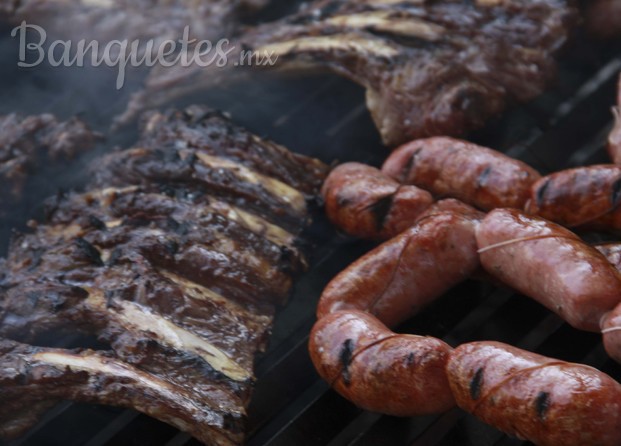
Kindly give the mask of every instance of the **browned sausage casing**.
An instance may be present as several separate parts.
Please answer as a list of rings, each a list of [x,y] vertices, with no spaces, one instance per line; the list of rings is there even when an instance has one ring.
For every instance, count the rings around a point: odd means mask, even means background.
[[[451,212],[459,214],[463,214],[473,216],[477,215],[477,218],[482,219],[484,215],[484,213],[477,211],[472,207],[456,199],[448,198],[450,199],[443,199],[435,202],[424,211],[417,219],[420,220],[439,213],[446,212]]]
[[[326,212],[331,222],[345,232],[353,236],[370,239],[389,239],[411,226],[419,215],[434,202],[430,193],[414,186],[401,185],[374,167],[358,163],[346,163],[335,168],[325,180],[322,190]]]
[[[402,184],[412,184],[427,190],[436,196],[457,198],[482,210],[489,210],[500,207],[511,207],[522,208],[529,196],[531,185],[540,178],[539,173],[524,163],[492,150],[468,142],[446,137],[435,137],[411,142],[395,150],[383,165],[382,171]]]
[[[600,243],[592,246],[605,256],[608,261],[617,269],[617,271],[621,272],[621,243]]]
[[[607,148],[611,158],[615,164],[621,164],[621,78],[620,76],[618,91],[617,106],[613,110],[615,120],[613,128],[609,136]],[[617,2],[619,11],[619,15],[621,15],[621,2]],[[619,32],[621,35],[621,17],[617,19],[619,20]]]
[[[621,230],[621,210],[619,206],[621,198],[621,166],[609,165],[597,165],[564,170],[542,178],[533,185],[530,199],[525,208],[526,212],[554,221],[566,227],[583,227],[602,230]]]
[[[522,293],[533,298],[560,316],[571,325],[578,329],[599,332],[601,317],[616,306],[621,300],[621,280],[618,272],[599,251],[583,242],[572,232],[558,225],[540,218],[526,215],[515,209],[498,209],[488,214],[476,228],[476,240],[481,251],[480,256],[482,265],[489,274]],[[485,248],[513,240],[517,241],[486,250]]]
[[[508,434],[517,436],[541,446],[582,446],[586,445],[617,446],[621,444],[621,385],[604,373],[585,365],[569,363],[549,358],[496,342],[477,342],[461,345],[451,353],[447,367],[448,379],[458,406]]]
[[[313,362],[320,375],[342,395],[360,407],[369,410],[397,416],[410,416],[440,413],[454,407],[454,400],[446,378],[445,367],[451,348],[436,338],[408,335],[396,335],[367,312],[354,311],[338,312],[328,315],[317,322],[310,335],[309,351]]]
[[[317,310],[318,319],[337,310],[356,310],[368,311],[376,316],[386,325],[393,326],[407,319],[433,300],[472,274],[480,265],[473,231],[481,215],[473,209],[470,214],[450,212],[443,212],[427,217],[396,237],[382,244],[359,259],[335,277],[323,291]]]

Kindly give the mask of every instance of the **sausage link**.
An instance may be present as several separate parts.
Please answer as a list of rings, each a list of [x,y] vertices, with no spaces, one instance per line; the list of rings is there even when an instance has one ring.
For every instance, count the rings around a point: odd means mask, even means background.
[[[589,229],[604,230],[621,230],[621,210],[619,206],[621,198],[621,166],[609,165],[596,165],[565,170],[542,178],[533,185],[530,198],[525,207],[526,212],[554,221],[569,228],[582,227]]]
[[[430,193],[414,186],[401,185],[374,167],[358,163],[346,163],[335,168],[325,180],[322,191],[326,212],[332,223],[348,234],[361,238],[385,240],[395,236],[412,225],[418,216],[434,202]]]
[[[507,285],[536,300],[560,316],[576,329],[599,332],[601,317],[616,306],[621,300],[621,276],[600,252],[583,242],[572,232],[560,226],[537,217],[529,216],[513,209],[498,209],[488,214],[476,228],[476,239],[479,249],[481,263],[488,273]]]
[[[608,152],[612,160],[616,164],[621,164],[621,76],[619,79],[617,106],[613,108],[614,120],[614,126],[609,136],[607,146]],[[621,9],[620,5],[618,9]]]
[[[388,326],[393,326],[407,319],[433,300],[472,274],[480,264],[473,230],[479,221],[480,213],[472,208],[471,214],[442,212],[423,219],[396,237],[382,244],[359,259],[339,274],[327,285],[319,301],[317,312],[318,319],[337,310],[360,310],[372,313]]]
[[[353,310],[345,312],[335,312],[319,320],[311,331],[309,349],[312,361],[322,378],[332,385],[335,390],[358,406],[367,410],[398,416],[411,416],[442,413],[455,405],[445,374],[445,366],[451,349],[447,344],[435,338],[409,335],[397,335],[368,313]]]
[[[617,446],[621,444],[621,385],[604,373],[585,365],[569,363],[549,358],[497,342],[475,342],[461,345],[451,353],[447,366],[447,374],[451,388],[458,406],[504,432],[532,442],[541,446],[582,446],[586,445]]]
[[[412,184],[427,190],[438,197],[452,197],[483,210],[489,210],[500,207],[511,207],[522,208],[529,196],[531,185],[540,178],[539,172],[522,162],[490,149],[467,142],[447,137],[435,137],[411,142],[395,150],[384,163],[382,171],[402,184]]]

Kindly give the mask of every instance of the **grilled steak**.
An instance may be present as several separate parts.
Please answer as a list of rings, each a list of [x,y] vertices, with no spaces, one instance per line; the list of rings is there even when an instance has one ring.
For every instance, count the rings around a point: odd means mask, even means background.
[[[76,118],[60,123],[54,116],[47,114],[26,117],[16,114],[0,116],[0,182],[3,192],[0,196],[0,217],[7,207],[20,199],[29,177],[33,173],[50,162],[59,162],[68,160],[93,146],[98,136],[89,129],[83,122]]]
[[[437,0],[388,1],[384,0],[346,1],[318,0],[293,16],[249,30],[236,45],[237,53],[229,54],[229,65],[239,64],[242,51],[254,50],[255,67],[263,67],[257,60],[269,56],[274,64],[264,67],[304,69],[322,67],[349,78],[365,87],[367,104],[385,143],[392,146],[414,138],[440,134],[458,135],[477,127],[503,110],[508,102],[529,100],[540,94],[555,71],[554,52],[566,41],[574,13],[565,0],[507,0],[503,1]],[[226,69],[176,66],[172,68],[155,67],[144,91],[136,95],[121,121],[129,119],[136,111],[161,104],[180,96],[231,78]]]
[[[191,107],[182,112],[154,113],[146,119],[140,147],[110,154],[98,164],[89,191],[49,200],[46,223],[38,225],[33,233],[15,237],[5,263],[0,298],[0,336],[11,340],[0,344],[0,362],[7,368],[0,376],[0,434],[15,436],[31,425],[34,415],[22,413],[24,405],[33,406],[37,415],[59,398],[131,407],[187,431],[206,444],[235,445],[243,440],[245,413],[254,379],[253,366],[256,354],[265,349],[277,304],[285,301],[294,277],[307,266],[300,245],[300,233],[308,223],[307,200],[314,198],[327,170],[319,161],[290,153],[227,122],[223,116],[201,107]],[[93,352],[37,348],[26,344],[49,332],[89,333],[108,345],[110,350]],[[278,173],[278,165],[289,166],[291,177]],[[265,153],[265,167],[254,155]],[[228,138],[216,139],[219,131]]]

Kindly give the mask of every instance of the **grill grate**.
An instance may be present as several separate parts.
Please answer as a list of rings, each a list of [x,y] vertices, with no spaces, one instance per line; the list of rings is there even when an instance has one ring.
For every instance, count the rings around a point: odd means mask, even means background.
[[[259,361],[257,372],[259,378],[250,410],[250,446],[442,445],[523,445],[456,409],[439,416],[403,419],[362,412],[330,390],[315,374],[306,350],[307,337],[314,320],[314,308],[323,287],[332,276],[372,246],[368,243],[347,239],[335,234],[320,216],[310,232],[316,243],[313,269],[298,282],[291,303],[279,313],[270,349]],[[621,70],[621,47],[613,45],[595,49],[578,37],[562,62],[558,84],[536,102],[513,109],[470,139],[520,158],[544,173],[576,165],[608,162],[601,145],[609,129],[617,73]],[[262,74],[245,85],[192,98],[192,102],[202,101],[231,113],[236,121],[299,152],[310,154],[326,160],[356,160],[378,165],[386,155],[363,104],[362,89],[339,78],[320,76],[286,80]],[[593,365],[621,380],[621,368],[606,357],[598,335],[576,332],[541,306],[510,291],[470,281],[448,293],[421,314],[404,325],[399,331],[438,336],[453,345],[474,340],[493,339],[552,356]],[[198,442],[164,424],[129,410],[63,403],[48,414],[31,433],[9,445],[144,445],[191,446]],[[16,89],[15,100],[0,101],[0,112],[29,112],[56,111],[60,116],[80,113],[102,131],[129,92],[120,92],[110,103],[98,104],[100,95],[57,97],[68,89],[62,73],[47,79],[40,71],[7,71],[0,73],[0,78]],[[79,91],[90,91],[95,84],[113,88],[113,73],[108,80],[105,74],[70,85]],[[100,151],[107,150],[115,144],[127,145],[136,135],[128,130],[107,143]],[[14,57],[11,45],[0,40],[0,51]],[[73,71],[66,76],[76,79]]]

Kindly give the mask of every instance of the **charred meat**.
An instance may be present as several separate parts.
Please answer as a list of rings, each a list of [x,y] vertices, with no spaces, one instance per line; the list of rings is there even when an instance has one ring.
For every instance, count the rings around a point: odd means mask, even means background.
[[[49,114],[45,114],[25,117],[17,114],[0,116],[0,182],[3,192],[0,198],[0,216],[6,207],[20,198],[30,175],[34,173],[49,162],[59,162],[68,160],[93,147],[99,136],[92,132],[85,123],[76,118],[61,122]]]
[[[206,444],[233,445],[243,441],[245,413],[254,379],[253,366],[256,354],[266,348],[276,305],[286,300],[295,276],[307,267],[300,245],[300,234],[308,222],[307,204],[318,191],[327,169],[319,161],[290,153],[282,147],[262,140],[228,122],[223,116],[204,108],[192,107],[184,111],[147,116],[140,147],[109,154],[98,166],[89,191],[50,200],[46,221],[30,233],[15,238],[5,262],[0,299],[0,336],[10,340],[0,344],[0,362],[7,365],[0,379],[0,434],[15,436],[31,425],[34,415],[22,413],[24,405],[42,412],[57,400],[65,399],[131,407],[187,431]],[[110,347],[106,351],[42,349],[26,344],[47,333],[76,332],[91,334]],[[253,157],[264,152],[265,166]],[[277,168],[288,165],[291,178]],[[309,170],[303,176],[293,175],[307,166]],[[216,136],[226,128],[226,138]]]
[[[486,120],[500,113],[510,101],[529,101],[541,93],[555,71],[554,53],[566,41],[575,13],[565,0],[514,0],[498,1],[442,0],[432,1],[416,0],[399,2],[382,0],[348,1],[318,0],[294,15],[273,23],[262,25],[242,35],[236,45],[237,53],[229,56],[230,65],[238,64],[243,54],[253,54],[255,67],[290,69],[325,68],[365,86],[367,105],[386,145],[394,146],[415,138],[433,135],[458,135],[484,124]],[[158,105],[201,88],[207,88],[231,78],[220,69],[176,66],[172,68],[156,67],[147,82],[146,91],[137,94],[122,120],[128,119],[138,110]],[[272,63],[258,63],[258,57],[265,61],[268,56]]]

